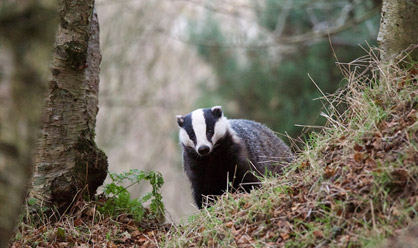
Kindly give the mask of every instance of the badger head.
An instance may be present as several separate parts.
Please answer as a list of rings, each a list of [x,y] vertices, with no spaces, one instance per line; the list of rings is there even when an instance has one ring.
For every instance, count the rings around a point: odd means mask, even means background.
[[[180,127],[179,138],[181,143],[187,148],[192,148],[195,152],[201,156],[204,156],[210,154],[217,142],[225,136],[230,129],[229,123],[226,117],[224,117],[221,106],[215,106],[215,107],[204,109],[198,109],[184,116],[178,115],[177,120],[178,126]]]

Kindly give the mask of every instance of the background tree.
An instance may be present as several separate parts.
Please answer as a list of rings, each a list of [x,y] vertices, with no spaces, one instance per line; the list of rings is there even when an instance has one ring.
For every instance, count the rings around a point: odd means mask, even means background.
[[[278,132],[288,132],[293,138],[301,134],[302,128],[294,124],[323,125],[326,118],[318,118],[322,105],[320,101],[312,101],[322,96],[320,92],[307,74],[311,76],[324,93],[333,93],[342,85],[341,73],[335,65],[337,55],[339,61],[351,61],[363,54],[363,50],[357,46],[366,40],[370,45],[375,44],[378,22],[379,5],[372,1],[303,1],[281,0],[252,1],[251,11],[244,18],[239,11],[228,13],[238,19],[233,25],[227,26],[218,13],[228,11],[227,7],[206,2],[206,6],[213,9],[213,13],[209,12],[203,20],[190,22],[191,37],[190,42],[196,44],[200,56],[213,68],[217,78],[217,85],[206,87],[206,80],[202,80],[203,89],[209,91],[201,100],[203,105],[224,104],[234,117],[243,117],[257,120],[267,124]]]
[[[418,46],[418,23],[417,19],[418,13],[418,0],[384,0],[382,8],[380,27],[378,38],[379,45],[382,51],[381,56],[381,60],[388,62],[392,60],[404,50],[413,45]],[[414,61],[418,61],[418,49],[414,49],[411,54],[411,59]]]
[[[44,92],[46,88],[46,76],[54,35],[53,28],[56,24],[56,4],[52,1],[7,1],[0,2],[0,247],[6,247],[11,234],[19,216],[26,192],[33,162],[32,156],[38,135]]]
[[[97,189],[103,182],[107,174],[107,157],[96,145],[94,140],[96,119],[98,109],[99,67],[101,59],[99,43],[99,27],[97,15],[94,9],[94,0],[84,1],[77,1],[63,0],[59,8],[59,26],[56,36],[55,46],[51,69],[52,79],[49,83],[48,93],[42,119],[42,130],[36,158],[36,169],[34,174],[32,195],[50,205],[54,204],[62,212],[81,192],[87,195],[94,195]]]

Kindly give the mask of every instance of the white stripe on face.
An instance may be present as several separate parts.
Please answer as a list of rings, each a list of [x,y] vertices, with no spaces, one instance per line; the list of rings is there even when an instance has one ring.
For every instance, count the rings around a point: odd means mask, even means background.
[[[207,140],[206,133],[206,122],[204,117],[204,113],[202,109],[199,109],[192,112],[192,117],[191,115],[193,129],[195,133],[196,139],[196,143],[195,150],[197,151],[200,146],[205,145],[209,147],[211,151],[212,149],[212,144]]]
[[[191,147],[193,148],[194,146],[194,142],[190,139],[188,134],[187,133],[183,128],[180,128],[179,134],[179,138],[181,142],[182,143],[186,146]]]
[[[212,143],[214,144],[226,134],[226,132],[229,128],[229,124],[227,118],[222,116],[215,124],[215,127],[214,134],[212,137]]]

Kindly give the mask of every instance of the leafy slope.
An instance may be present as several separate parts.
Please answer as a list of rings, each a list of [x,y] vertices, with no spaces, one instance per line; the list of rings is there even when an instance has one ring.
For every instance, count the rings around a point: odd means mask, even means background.
[[[369,67],[366,62],[370,57],[356,60],[351,65],[363,66],[364,71],[357,73],[346,72],[349,83],[344,93],[326,100],[333,105],[325,115],[328,119],[329,125],[321,134],[312,136],[295,165],[291,166],[283,176],[266,181],[262,189],[255,191],[250,194],[234,195],[230,194],[224,195],[216,205],[201,212],[189,224],[172,229],[160,245],[167,247],[279,247],[348,246],[353,247],[378,245],[384,238],[396,235],[404,228],[416,221],[418,205],[418,123],[418,98],[417,65],[408,65],[407,73],[397,67],[385,68],[379,66]],[[337,112],[337,104],[345,104],[349,107],[341,116]]]
[[[338,247],[380,246],[382,240],[400,234],[407,227],[417,222],[418,196],[418,64],[407,65],[408,70],[401,70],[396,66],[386,68],[379,65],[373,54],[350,63],[347,67],[357,65],[356,73],[342,69],[349,82],[347,88],[330,97],[323,97],[330,105],[324,115],[330,124],[318,134],[313,134],[307,142],[305,150],[300,153],[294,165],[288,167],[283,176],[266,179],[261,189],[248,194],[224,194],[215,205],[190,218],[189,223],[181,225],[163,225],[148,221],[136,223],[130,215],[104,216],[96,211],[96,203],[77,203],[70,213],[60,217],[59,222],[52,222],[45,216],[38,216],[38,225],[21,223],[12,247],[126,247]],[[345,111],[340,115],[337,110],[345,104]],[[408,232],[416,235],[416,227]],[[400,241],[394,239],[390,245]]]

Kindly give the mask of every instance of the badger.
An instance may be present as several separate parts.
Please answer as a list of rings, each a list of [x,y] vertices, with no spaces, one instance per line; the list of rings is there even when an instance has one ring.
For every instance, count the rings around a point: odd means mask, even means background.
[[[200,210],[203,206],[203,196],[214,195],[220,195],[228,190],[235,191],[240,189],[247,192],[259,185],[259,178],[267,173],[279,174],[284,166],[292,161],[293,156],[288,146],[264,125],[254,121],[239,119],[227,119],[223,114],[221,106],[215,106],[211,108],[198,109],[186,115],[177,115],[177,121],[179,128],[179,139],[182,147],[184,171],[191,183],[194,201]]]

